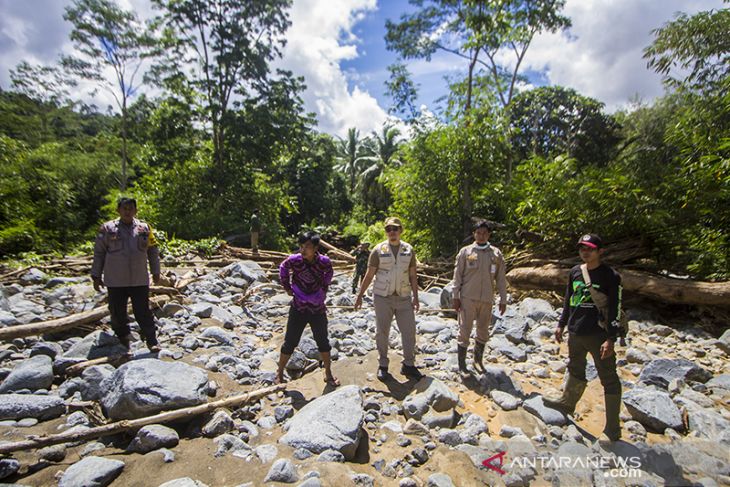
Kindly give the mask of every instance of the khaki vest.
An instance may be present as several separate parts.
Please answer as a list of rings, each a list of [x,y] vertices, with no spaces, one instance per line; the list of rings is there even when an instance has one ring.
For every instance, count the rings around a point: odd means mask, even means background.
[[[373,288],[373,294],[381,296],[389,296],[395,294],[402,296],[410,296],[411,292],[411,287],[409,277],[409,265],[411,261],[413,253],[412,246],[405,242],[401,241],[398,255],[396,259],[392,252],[389,242],[387,240],[379,244],[376,248],[379,258],[379,266],[377,271]]]

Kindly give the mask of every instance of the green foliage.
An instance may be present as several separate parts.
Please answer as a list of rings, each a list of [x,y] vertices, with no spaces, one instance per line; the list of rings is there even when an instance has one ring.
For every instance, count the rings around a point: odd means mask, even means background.
[[[163,232],[159,231],[155,231],[155,236],[158,241],[161,256],[182,257],[191,253],[199,255],[206,258],[212,257],[225,242],[215,237],[196,240],[186,240],[177,238],[174,236],[169,237]]]
[[[29,221],[15,221],[9,226],[3,226],[0,230],[0,256],[15,255],[29,251],[35,247],[38,236],[38,231],[33,223]]]

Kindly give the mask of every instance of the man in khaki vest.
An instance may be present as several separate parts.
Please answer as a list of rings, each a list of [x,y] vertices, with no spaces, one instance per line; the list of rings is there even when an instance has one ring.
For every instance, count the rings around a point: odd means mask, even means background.
[[[379,357],[378,379],[384,381],[392,378],[388,370],[389,333],[394,314],[401,334],[403,353],[403,364],[400,372],[410,379],[419,380],[424,376],[415,365],[416,325],[414,312],[419,310],[416,258],[412,246],[400,239],[403,229],[401,222],[398,218],[390,217],[385,220],[385,229],[389,239],[376,245],[370,255],[367,272],[362,282],[355,304],[355,309],[362,307],[362,299],[371,282],[375,278],[373,290],[376,319],[376,341]]]
[[[474,351],[474,366],[483,369],[482,363],[485,344],[489,338],[489,327],[491,323],[495,281],[500,297],[499,312],[504,315],[506,308],[506,285],[505,262],[501,251],[489,243],[491,228],[489,221],[483,220],[474,225],[474,236],[475,242],[460,249],[455,261],[453,295],[453,306],[459,315],[458,362],[460,372],[464,374],[469,372],[466,365],[466,357],[474,321],[476,321],[476,341]]]

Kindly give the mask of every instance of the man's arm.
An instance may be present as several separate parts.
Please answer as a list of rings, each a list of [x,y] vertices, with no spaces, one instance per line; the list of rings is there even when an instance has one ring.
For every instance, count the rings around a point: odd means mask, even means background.
[[[418,298],[418,294],[419,288],[418,289],[417,270],[417,266],[413,265],[409,267],[409,278],[413,295],[412,304],[413,307],[416,312],[420,309],[420,303]]]
[[[377,271],[377,267],[369,266],[367,271],[362,281],[359,292],[354,305],[354,309],[359,309],[362,305],[362,300],[364,295],[366,291],[370,285]]]
[[[465,262],[464,255],[465,253],[462,249],[457,255],[455,261],[453,279],[454,283],[452,293],[452,300],[454,309],[458,312],[461,306],[461,295],[460,295],[464,270],[465,268]]]
[[[612,271],[611,280],[609,286],[607,286],[608,296],[608,320],[609,326],[607,331],[610,339],[617,340],[620,329],[620,324],[619,324],[621,308],[622,290],[620,275]]]
[[[103,225],[99,229],[95,241],[93,262],[91,270],[91,276],[93,281],[94,289],[98,291],[103,287],[102,282],[102,276],[105,260],[106,251],[105,238],[105,229]]]
[[[500,296],[500,302],[499,307],[501,315],[504,314],[506,310],[507,298],[507,294],[506,287],[507,283],[506,276],[506,265],[503,254],[500,252],[497,260],[496,267],[496,282],[498,291]]]
[[[279,271],[280,282],[286,293],[291,296],[293,292],[291,287],[290,278],[290,261],[288,257],[280,264]]]
[[[323,287],[326,293],[331,283],[333,278],[333,269],[331,261],[329,258],[326,258],[325,265],[325,269],[323,279]]]
[[[149,233],[147,255],[152,276],[154,284],[159,284],[161,271],[159,248],[158,243],[154,235],[152,227],[148,224]]]
[[[562,336],[565,328],[568,323],[571,311],[570,308],[570,299],[572,294],[571,277],[569,273],[564,299],[562,312],[557,326],[555,330],[555,337],[557,342],[560,343],[562,340]]]

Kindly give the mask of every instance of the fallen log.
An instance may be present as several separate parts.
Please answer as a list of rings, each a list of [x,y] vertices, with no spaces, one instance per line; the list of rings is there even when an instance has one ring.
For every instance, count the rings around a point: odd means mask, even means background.
[[[328,243],[322,239],[320,239],[320,246],[321,246],[340,258],[349,262],[356,262],[356,258],[348,253]]]
[[[64,372],[67,377],[75,376],[80,374],[87,368],[95,365],[110,364],[117,368],[124,363],[132,360],[131,355],[125,354],[126,355],[107,356],[81,362],[67,367]]]
[[[88,311],[56,319],[23,325],[12,326],[0,329],[0,340],[9,340],[48,333],[53,333],[69,329],[86,324],[93,323],[100,320],[109,314],[109,308],[105,305],[93,309]],[[163,295],[154,297],[150,299],[150,306],[159,306],[165,303],[171,299],[168,295]]]
[[[633,270],[617,268],[622,277],[622,283],[624,291],[657,301],[673,304],[730,307],[730,282],[704,282],[671,278]],[[510,270],[507,274],[507,278],[510,285],[517,288],[534,289],[546,289],[558,291],[564,291],[567,281],[569,269],[554,265],[547,265],[539,267],[521,267]]]
[[[60,443],[86,441],[109,435],[120,433],[124,431],[137,429],[150,424],[160,424],[191,417],[210,412],[216,409],[237,406],[286,389],[286,384],[279,384],[243,394],[200,405],[161,413],[148,417],[131,420],[125,420],[77,432],[70,432],[30,438],[22,441],[0,444],[0,456],[12,452],[39,448]]]

